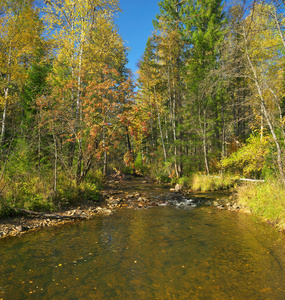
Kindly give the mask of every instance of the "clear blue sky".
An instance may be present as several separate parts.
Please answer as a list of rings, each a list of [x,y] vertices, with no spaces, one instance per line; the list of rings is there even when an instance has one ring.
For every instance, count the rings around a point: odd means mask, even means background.
[[[159,12],[158,0],[120,0],[120,7],[123,12],[118,15],[116,22],[118,25],[120,33],[127,47],[131,48],[128,55],[129,62],[128,66],[134,73],[138,70],[136,64],[137,64],[143,53],[146,45],[147,39],[150,36],[154,29],[152,23],[152,21]]]

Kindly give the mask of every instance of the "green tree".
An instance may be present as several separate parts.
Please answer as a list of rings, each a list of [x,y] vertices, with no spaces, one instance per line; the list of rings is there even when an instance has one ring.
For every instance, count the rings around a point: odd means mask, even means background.
[[[190,104],[189,109],[194,112],[194,116],[197,120],[197,124],[199,129],[198,133],[202,141],[202,147],[204,155],[205,173],[209,174],[208,144],[209,130],[218,123],[213,119],[218,119],[218,99],[222,99],[221,90],[219,96],[216,95],[217,87],[214,82],[218,79],[213,76],[212,71],[218,68],[219,62],[219,53],[218,46],[224,38],[224,34],[225,14],[224,14],[221,0],[208,0],[206,1],[197,1],[187,2],[182,9],[184,27],[184,35],[190,46],[187,67],[189,74],[187,81],[187,85],[189,90]]]

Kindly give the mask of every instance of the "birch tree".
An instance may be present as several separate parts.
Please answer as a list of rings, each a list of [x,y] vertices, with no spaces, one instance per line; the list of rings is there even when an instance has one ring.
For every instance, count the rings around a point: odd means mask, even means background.
[[[7,117],[13,104],[17,103],[19,95],[19,91],[23,85],[27,77],[27,71],[34,58],[35,49],[41,44],[42,25],[39,19],[37,12],[32,8],[31,3],[26,2],[5,6],[5,14],[0,17],[0,24],[1,28],[0,33],[0,45],[1,49],[0,54],[0,85],[1,87],[0,100],[2,116],[0,140],[2,147],[5,142],[5,138],[7,130]]]
[[[282,87],[284,63],[281,58],[282,40],[282,33],[276,23],[274,8],[273,6],[260,4],[255,6],[255,10],[251,12],[251,16],[246,19],[242,34],[244,42],[244,51],[247,62],[247,76],[252,84],[252,88],[257,102],[252,104],[260,106],[260,113],[264,118],[271,134],[276,148],[276,157],[279,174],[285,185],[285,176],[283,163],[284,135],[284,121],[280,105],[283,93]]]

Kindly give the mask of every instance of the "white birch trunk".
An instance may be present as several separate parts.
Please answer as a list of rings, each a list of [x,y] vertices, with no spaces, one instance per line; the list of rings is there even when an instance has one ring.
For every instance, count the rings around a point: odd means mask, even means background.
[[[6,87],[4,89],[4,107],[2,121],[1,131],[1,135],[0,139],[1,145],[3,145],[5,132],[6,130],[6,121],[8,106],[8,101],[9,89],[11,78],[11,57],[12,53],[11,44],[9,49],[8,64],[8,75]]]

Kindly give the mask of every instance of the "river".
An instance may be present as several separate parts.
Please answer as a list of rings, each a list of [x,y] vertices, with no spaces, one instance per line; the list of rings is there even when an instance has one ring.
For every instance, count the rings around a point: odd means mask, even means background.
[[[19,237],[0,240],[0,299],[172,299],[285,299],[285,247],[284,236],[253,216],[238,212],[222,211],[210,206],[194,205],[185,200],[185,205],[176,203],[143,209],[122,208],[109,216],[100,216],[94,219],[42,230]]]

